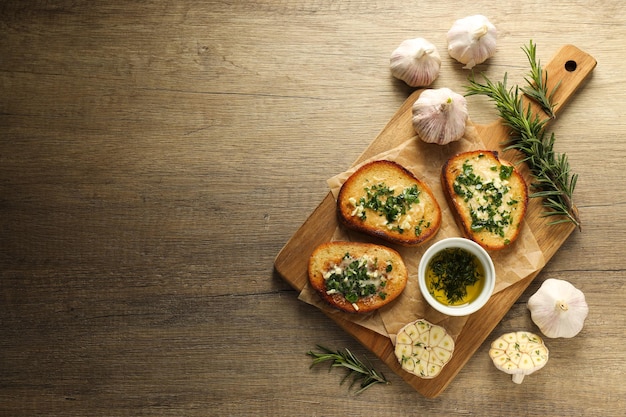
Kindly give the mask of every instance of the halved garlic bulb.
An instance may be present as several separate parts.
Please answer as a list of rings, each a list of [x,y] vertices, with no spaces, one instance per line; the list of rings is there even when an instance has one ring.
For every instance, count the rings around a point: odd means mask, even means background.
[[[428,86],[438,77],[441,64],[441,59],[436,47],[434,45],[423,38],[417,38],[404,40],[392,53],[390,59],[390,68],[393,76],[403,81],[412,87]]]
[[[521,384],[525,376],[531,374],[545,366],[549,358],[549,351],[540,337],[532,333],[524,331],[505,333],[492,342],[489,355],[497,369],[512,375],[512,381],[517,384]]]
[[[415,321],[407,324],[397,333],[396,339],[395,352],[396,357],[404,370],[421,378],[428,379],[436,377],[441,371],[444,366],[451,360],[454,350],[455,343],[451,335],[442,327],[431,323],[423,319],[419,319]]]
[[[422,141],[429,143],[436,143],[442,145],[458,140],[464,135],[468,114],[466,99],[461,95],[452,91],[448,88],[440,88],[438,89],[428,89],[422,92],[412,107],[412,122],[414,129]]]
[[[483,62],[495,54],[496,48],[496,28],[484,15],[472,15],[455,21],[453,25],[447,34],[448,50],[450,56],[465,65],[464,69],[471,69],[475,66]]]

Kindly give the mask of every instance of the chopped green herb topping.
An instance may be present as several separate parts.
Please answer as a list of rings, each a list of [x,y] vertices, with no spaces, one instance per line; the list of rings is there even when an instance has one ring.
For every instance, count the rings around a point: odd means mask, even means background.
[[[499,175],[501,180],[505,180],[510,178],[513,172],[513,166],[501,165],[500,167],[500,171]]]
[[[398,221],[400,217],[408,212],[413,204],[419,203],[419,199],[420,191],[416,185],[406,188],[400,193],[395,195],[394,191],[384,183],[383,182],[364,188],[365,196],[358,201],[357,206],[372,210],[380,216],[384,216],[388,224],[392,224]],[[359,210],[359,218],[364,221],[367,215],[364,210]],[[392,228],[400,233],[404,232],[403,228],[397,225]],[[415,228],[416,236],[421,232],[421,228]]]
[[[504,237],[505,233],[504,228],[511,224],[511,211],[507,209],[517,205],[518,201],[514,199],[509,200],[504,206],[503,198],[511,189],[503,182],[510,178],[513,172],[513,167],[504,165],[499,167],[499,179],[486,180],[475,173],[473,167],[468,161],[464,162],[461,173],[457,177],[453,185],[454,192],[463,198],[465,202],[469,204],[470,214],[472,219],[471,228],[475,231],[487,230],[491,233]],[[490,168],[493,172],[498,170],[497,165]]]
[[[422,233],[423,227],[429,228],[431,224],[431,222],[424,219],[420,219],[420,220],[416,226],[415,227],[415,234],[416,236],[420,236]]]
[[[383,301],[388,294],[384,291],[387,281],[387,276],[378,272],[378,259],[371,259],[366,256],[355,258],[346,252],[341,263],[332,267],[325,276],[326,290],[328,294],[341,293],[349,303],[355,303],[361,298],[377,294]],[[387,273],[391,272],[393,268],[391,262],[387,262],[384,270]]]

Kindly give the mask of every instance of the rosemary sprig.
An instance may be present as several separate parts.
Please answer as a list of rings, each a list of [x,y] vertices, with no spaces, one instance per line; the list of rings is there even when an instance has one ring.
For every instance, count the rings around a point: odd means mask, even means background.
[[[378,372],[372,367],[370,363],[366,364],[360,360],[346,348],[342,351],[333,351],[320,345],[316,345],[323,352],[316,352],[310,351],[306,354],[314,358],[311,367],[322,362],[331,361],[329,370],[335,367],[342,367],[348,370],[347,374],[341,382],[342,385],[351,375],[353,378],[350,388],[356,383],[360,381],[360,389],[355,393],[358,394],[377,383],[390,384],[383,374]]]
[[[521,89],[523,93],[537,102],[550,118],[555,118],[554,109],[557,104],[553,102],[554,95],[560,84],[560,80],[548,93],[547,82],[548,84],[548,73],[543,71],[540,60],[536,59],[536,45],[531,40],[528,46],[522,48],[527,57],[531,67],[529,76],[524,78],[528,85]]]
[[[546,135],[544,128],[548,119],[540,119],[538,115],[533,115],[530,104],[525,109],[520,91],[517,86],[508,88],[506,72],[502,82],[494,83],[483,74],[484,83],[477,82],[473,76],[470,77],[466,95],[484,95],[493,100],[504,124],[511,128],[511,134],[505,150],[514,149],[521,152],[523,156],[523,161],[527,163],[536,181],[530,185],[536,190],[530,197],[537,198],[543,198],[543,204],[548,210],[543,213],[544,216],[557,216],[561,218],[551,222],[553,224],[572,222],[580,229],[581,225],[577,210],[573,202],[573,194],[577,179],[577,175],[571,175],[568,160],[565,154],[558,155],[554,150],[555,134]],[[531,68],[540,67],[539,63],[534,61],[535,51],[533,46],[533,52],[527,54],[528,58],[533,60]]]

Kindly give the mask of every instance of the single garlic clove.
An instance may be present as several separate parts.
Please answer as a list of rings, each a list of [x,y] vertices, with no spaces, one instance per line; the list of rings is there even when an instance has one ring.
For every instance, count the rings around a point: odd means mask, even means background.
[[[392,53],[390,59],[390,68],[393,76],[403,81],[412,87],[429,86],[438,77],[441,64],[441,59],[436,47],[433,44],[422,38],[404,40]]]
[[[412,107],[412,123],[415,131],[420,139],[425,142],[443,145],[459,140],[464,134],[468,117],[468,113],[466,99],[461,95],[447,88],[441,88],[437,89],[428,89],[422,92]]]
[[[450,56],[465,65],[464,69],[472,69],[474,66],[482,63],[495,54],[496,50],[496,39],[497,35],[495,26],[483,15],[472,15],[455,21],[453,25],[447,34],[448,50]]]

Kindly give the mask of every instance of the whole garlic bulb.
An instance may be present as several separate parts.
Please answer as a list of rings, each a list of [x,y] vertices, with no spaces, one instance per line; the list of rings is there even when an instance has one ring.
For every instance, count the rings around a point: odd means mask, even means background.
[[[393,76],[403,81],[412,87],[428,86],[438,77],[441,64],[441,59],[436,47],[434,45],[423,38],[417,38],[404,40],[392,53],[390,59],[390,68]]]
[[[530,311],[532,320],[539,328],[544,335],[551,338],[570,338],[578,334],[582,329],[589,310],[583,293],[567,281],[556,279],[546,279],[536,293],[529,298],[527,305]]]
[[[464,135],[466,123],[468,118],[467,102],[463,96],[454,92],[448,88],[441,88],[437,89],[428,89],[422,92],[412,107],[412,123],[415,130],[421,140],[428,143],[436,143],[442,145],[458,140]]]
[[[496,28],[484,15],[474,15],[457,20],[450,29],[447,34],[448,50],[450,56],[465,65],[464,69],[470,69],[486,60],[495,54],[496,48]]]

